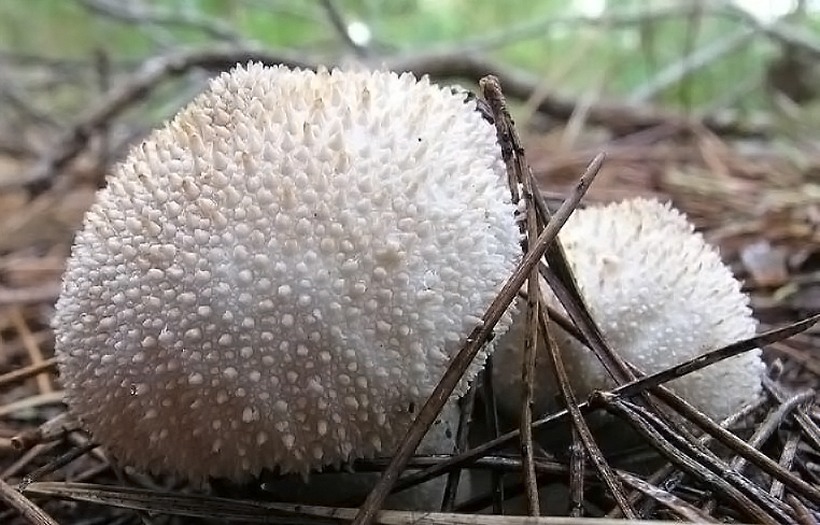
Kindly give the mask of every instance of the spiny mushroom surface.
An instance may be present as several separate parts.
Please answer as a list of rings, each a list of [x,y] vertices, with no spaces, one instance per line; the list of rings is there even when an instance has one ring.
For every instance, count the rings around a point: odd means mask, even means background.
[[[682,213],[658,201],[639,198],[616,203],[576,210],[561,231],[560,238],[588,308],[612,349],[628,361],[648,373],[656,372],[706,352],[755,335],[756,324],[740,284],[721,260],[718,252],[706,242]],[[758,349],[710,366],[668,383],[671,389],[713,418],[723,419],[760,395],[764,366]],[[521,374],[526,316],[518,314],[508,332],[500,339],[494,360],[494,380],[505,395],[498,399],[508,413],[514,415],[520,410]],[[554,334],[576,394],[582,399],[596,389],[610,388],[613,383],[592,352],[554,324]],[[535,411],[541,414],[555,409],[558,390],[545,344],[540,340],[536,352]],[[560,309],[560,304],[543,282],[542,287],[551,305]]]
[[[335,506],[347,506],[361,503],[381,477],[381,472],[349,471],[344,469],[338,472],[326,472],[310,476],[308,480],[303,480],[299,475],[290,475],[269,479],[265,476],[262,487],[276,501],[298,502],[304,504]],[[438,511],[441,507],[447,480],[446,474],[390,495],[385,502],[384,508],[396,510],[431,511]],[[450,401],[443,408],[441,413],[432,425],[416,451],[416,455],[433,455],[452,454],[456,447],[456,438],[461,412],[457,402]],[[472,494],[472,475],[468,468],[461,472],[459,487],[459,494],[464,500]],[[411,468],[406,473],[414,472]]]
[[[460,346],[519,260],[519,235],[493,127],[483,120],[472,101],[411,75],[386,72],[309,71],[251,65],[223,74],[168,124],[154,132],[113,169],[76,238],[53,321],[61,375],[70,407],[97,440],[127,464],[195,479],[211,476],[239,479],[259,473],[263,468],[301,472],[393,450]],[[488,347],[470,368],[456,392],[462,394],[484,361]]]

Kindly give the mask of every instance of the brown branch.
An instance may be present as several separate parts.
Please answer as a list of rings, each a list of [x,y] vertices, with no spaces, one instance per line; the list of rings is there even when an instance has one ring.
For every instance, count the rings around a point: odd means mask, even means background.
[[[571,386],[569,377],[564,366],[560,350],[553,338],[549,329],[547,316],[542,312],[540,320],[551,365],[565,406],[568,411],[574,429],[577,433],[590,459],[598,472],[599,476],[606,485],[613,496],[617,504],[627,519],[638,519],[638,514],[626,497],[623,487],[612,469],[606,461],[583,417],[576,398]],[[547,303],[542,297],[542,303]]]
[[[165,80],[184,74],[194,68],[203,68],[213,70],[229,69],[239,63],[254,61],[284,64],[295,67],[313,67],[314,63],[306,61],[302,56],[284,53],[280,54],[267,52],[256,48],[232,46],[224,46],[207,49],[188,50],[149,59],[144,62],[141,68],[124,82],[110,91],[90,112],[77,123],[50,149],[51,153],[39,162],[23,182],[28,183],[36,183],[49,180],[79,154],[98,130],[105,127],[109,121],[145,98]]]
[[[797,406],[806,402],[806,401],[814,399],[815,392],[811,390],[806,390],[792,396],[778,407],[762,422],[758,424],[753,435],[748,441],[748,445],[756,449],[760,449],[763,444],[778,428],[782,424],[783,420],[793,412]],[[732,468],[740,473],[746,467],[747,460],[740,456],[736,456],[731,463]],[[785,468],[784,471],[789,472]]]
[[[314,69],[321,64],[317,58],[284,50],[266,50],[258,47],[238,45],[219,45],[208,48],[184,50],[148,59],[131,75],[107,94],[47,150],[48,154],[28,173],[16,183],[29,184],[45,183],[66,166],[84,149],[93,136],[111,120],[148,97],[163,81],[182,75],[195,68],[217,71],[230,69],[237,64],[253,61]],[[440,79],[460,78],[475,81],[487,75],[498,76],[508,98],[527,100],[538,89],[539,81],[535,76],[503,65],[488,59],[456,51],[441,53],[429,53],[385,58],[371,65],[398,71],[407,71]],[[599,101],[589,106],[587,120],[590,124],[604,126],[619,134],[623,134],[664,125],[687,129],[697,124],[720,134],[748,136],[768,134],[772,129],[768,123],[754,123],[741,120],[730,114],[709,114],[698,120],[672,112],[648,107]],[[542,98],[537,110],[556,119],[567,120],[571,118],[577,105],[577,100],[549,95]],[[331,67],[338,65],[331,61],[325,61],[324,65]]]
[[[507,107],[507,103],[497,79],[493,76],[481,80],[480,86],[484,99],[489,105],[496,128],[498,141],[505,161],[513,204],[520,204],[519,186],[521,188],[526,206],[526,221],[520,227],[525,236],[524,249],[525,253],[529,250],[540,232],[533,196],[536,190],[520,139],[514,126]],[[522,362],[522,383],[524,387],[522,392],[520,425],[521,435],[520,439],[524,481],[528,515],[537,517],[540,513],[538,487],[534,465],[534,453],[532,427],[533,386],[535,379],[535,359],[538,336],[539,288],[538,269],[536,265],[527,280],[526,327],[524,358]]]
[[[683,480],[684,476],[680,471],[676,471],[673,464],[668,463],[654,472],[648,479],[649,482],[655,485],[663,486],[666,490],[671,491],[675,489]],[[755,402],[742,407],[739,411],[721,421],[720,426],[728,429],[757,409],[766,401],[762,398]],[[706,445],[712,441],[712,437],[706,433],[698,438],[697,442],[701,445]],[[637,505],[643,492],[636,492],[630,495],[630,501]],[[607,514],[607,517],[620,517],[619,509],[615,509]]]
[[[290,503],[261,502],[246,500],[236,500],[189,493],[170,493],[166,491],[85,483],[63,482],[36,482],[24,489],[26,494],[99,504],[120,508],[145,511],[154,514],[163,514],[222,521],[239,521],[251,523],[286,524],[297,522],[307,525],[331,525],[349,521],[355,516],[355,509],[316,506]],[[383,511],[376,522],[383,525],[642,525],[661,525],[673,522],[611,520],[595,518],[579,519],[556,516],[535,518],[522,516],[501,516],[399,511]]]
[[[820,313],[807,318],[787,325],[783,327],[767,331],[747,339],[742,340],[692,358],[682,363],[642,378],[611,391],[622,397],[630,397],[638,393],[665,383],[726,359],[740,354],[793,336],[809,329],[820,321]]]
[[[2,387],[16,383],[21,382],[44,373],[48,373],[56,369],[57,359],[52,357],[41,362],[16,369],[0,376],[0,387]]]
[[[806,482],[784,469],[780,465],[727,430],[723,428],[694,408],[686,401],[676,396],[663,395],[663,401],[689,420],[696,424],[717,441],[730,448],[735,453],[776,479],[780,480],[793,492],[813,501],[820,501],[820,489]]]
[[[680,129],[689,129],[694,126],[702,126],[720,135],[763,136],[770,134],[773,129],[770,122],[753,122],[738,118],[730,112],[705,115],[699,119],[686,116],[676,112],[643,105],[601,101],[589,105],[587,120],[590,124],[606,127],[619,134],[627,134],[664,125],[670,125]],[[480,56],[461,53],[428,53],[387,61],[388,66],[396,69],[428,74],[436,78],[460,78],[474,80],[485,75],[493,75],[499,78],[507,98],[526,100],[538,89],[540,82],[538,77],[529,73],[509,67]],[[550,94],[541,98],[537,111],[565,122],[571,118],[578,104],[576,99]]]
[[[571,430],[571,443],[569,449],[569,477],[570,499],[570,516],[575,517],[581,517],[584,511],[583,507],[585,486],[585,466],[586,460],[584,447],[577,430],[573,427]]]
[[[37,445],[51,441],[55,441],[61,439],[69,433],[80,429],[80,424],[78,420],[71,416],[66,412],[62,412],[57,416],[47,421],[38,427],[28,429],[17,435],[11,438],[11,444],[15,450],[20,451],[28,450]]]
[[[42,366],[45,361],[42,351],[35,337],[26,321],[22,311],[19,307],[11,307],[10,314],[11,321],[17,331],[19,339],[21,340],[29,356],[31,366],[36,367]],[[35,376],[38,387],[39,394],[51,393],[54,389],[49,376],[45,374],[38,374]]]
[[[791,470],[791,466],[795,458],[800,441],[800,436],[796,433],[786,432],[785,444],[784,444],[778,464],[786,470]],[[782,499],[784,494],[784,484],[778,480],[773,480],[770,490],[770,494],[777,499]]]
[[[795,513],[797,520],[800,525],[817,525],[818,522],[816,517],[816,513],[814,514],[797,498],[793,495],[790,494],[785,498]]]
[[[60,525],[44,511],[0,478],[0,498],[8,505],[15,510],[29,523],[33,525]]]
[[[737,508],[756,523],[776,525],[782,522],[771,516],[770,512],[777,512],[782,517],[783,513],[768,505],[765,510],[761,505],[762,501],[753,501],[748,494],[723,477],[729,472],[716,472],[716,458],[712,457],[708,451],[695,449],[688,441],[668,427],[665,423],[648,411],[636,405],[617,398],[603,396],[600,400],[610,412],[626,421],[648,441],[658,444],[657,449],[670,461],[693,477],[701,479],[725,498],[735,503]],[[681,453],[681,449],[686,450],[687,454]],[[713,468],[703,468],[709,465]],[[787,519],[786,523],[792,521]]]
[[[73,448],[70,450],[51,459],[45,464],[29,472],[23,479],[20,484],[21,488],[28,484],[35,482],[63,467],[86,454],[98,446],[97,444],[90,442],[82,446]]]
[[[472,470],[484,470],[508,473],[521,471],[522,463],[518,456],[487,456],[477,460],[468,467]],[[566,465],[555,460],[539,458],[534,461],[537,474],[545,476],[565,476],[569,473]],[[384,458],[358,459],[353,462],[353,468],[355,472],[383,472],[390,462],[390,457]],[[451,456],[444,455],[428,456],[422,456],[416,455],[408,463],[408,468],[424,468],[440,464],[448,460]],[[328,472],[336,472],[332,470],[322,470],[324,471],[311,474],[311,476],[321,476]],[[594,478],[595,473],[590,471],[584,471],[583,475],[588,478]]]
[[[690,373],[743,352],[752,350],[791,337],[812,327],[820,320],[820,314],[759,334],[751,338],[734,343],[695,358],[673,368],[664,370],[619,386],[602,394],[618,397],[630,397],[680,376],[682,371],[686,369]],[[401,490],[407,486],[431,479],[457,466],[464,466],[505,446],[521,434],[517,429],[497,437],[439,464],[404,477],[396,485],[396,490]],[[533,429],[541,428],[565,419],[569,414],[565,409],[541,418],[533,422]],[[584,412],[592,410],[588,400],[577,406]]]
[[[661,489],[631,474],[621,471],[617,471],[618,475],[624,483],[648,497],[653,499],[673,512],[683,519],[696,523],[708,523],[714,520],[706,515],[690,504],[667,491]]]
[[[585,194],[601,167],[603,160],[603,155],[596,158],[581,178],[572,192],[541,233],[482,317],[482,323],[469,334],[464,345],[454,358],[444,375],[423,407],[398,448],[390,464],[357,513],[352,525],[368,525],[373,522],[383,503],[404,467],[439,412],[455,388],[464,373],[480,349],[490,336],[495,325],[504,313],[531,271],[557,236],[558,232]]]
[[[811,444],[815,450],[820,450],[820,429],[812,419],[804,408],[798,407],[794,415],[796,421],[802,430],[805,437]],[[780,403],[784,403],[789,398],[782,388],[769,378],[764,377],[763,384],[764,388]]]

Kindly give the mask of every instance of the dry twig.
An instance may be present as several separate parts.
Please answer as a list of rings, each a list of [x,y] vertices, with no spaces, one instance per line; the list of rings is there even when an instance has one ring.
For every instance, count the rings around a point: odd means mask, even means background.
[[[524,252],[528,251],[540,232],[543,224],[539,224],[534,201],[535,188],[530,169],[526,161],[520,139],[514,126],[503,94],[496,78],[489,77],[482,80],[481,87],[484,98],[491,110],[507,171],[513,203],[519,206],[522,192],[525,206],[525,222],[521,225],[522,231],[525,235]],[[534,450],[531,424],[532,420],[533,388],[535,377],[535,360],[538,337],[538,319],[540,291],[537,266],[527,279],[526,326],[524,357],[522,364],[522,391],[520,424],[521,438],[521,453],[524,466],[523,471],[528,514],[532,516],[539,516],[540,510],[537,481],[534,466]]]
[[[614,397],[630,397],[669,381],[685,373],[691,373],[704,367],[744,352],[791,337],[812,327],[820,320],[820,313],[818,315],[772,330],[707,353],[670,369],[664,370],[619,386],[607,392],[601,393]],[[519,430],[513,430],[440,463],[404,477],[396,485],[397,491],[413,484],[429,480],[457,466],[467,466],[477,459],[498,450],[520,436]],[[533,429],[541,428],[565,419],[569,414],[565,409],[541,418],[533,422]],[[578,408],[585,412],[592,409],[588,400],[579,404]]]
[[[22,515],[31,525],[59,525],[57,522],[27,498],[0,478],[0,498]]]
[[[283,50],[271,51],[247,45],[224,45],[209,48],[179,51],[146,60],[139,69],[107,94],[88,114],[70,128],[52,147],[48,148],[48,154],[19,182],[34,185],[46,184],[84,149],[90,140],[116,116],[147,97],[167,79],[184,74],[195,68],[219,71],[229,69],[237,64],[252,61],[313,69],[319,68],[319,61],[312,57]],[[539,83],[537,78],[484,58],[458,52],[446,52],[379,58],[379,64],[396,71],[409,71],[419,75],[427,74],[436,78],[464,78],[476,80],[490,74],[498,77],[504,85],[506,96],[526,100],[537,90]],[[670,124],[683,129],[689,128],[695,121],[691,118],[658,109],[613,103],[598,102],[589,106],[586,120],[593,125],[602,125],[622,133]],[[712,114],[704,117],[697,123],[720,134],[759,135],[768,133],[768,126],[740,121],[733,116]],[[552,95],[543,97],[537,110],[564,121],[571,118],[577,106],[577,101]],[[333,62],[323,61],[325,66],[332,67]]]
[[[452,360],[448,369],[409,429],[405,438],[399,446],[390,464],[360,509],[353,523],[355,525],[367,525],[373,522],[376,515],[404,467],[467,368],[490,335],[495,325],[504,313],[531,271],[537,266],[538,262],[557,235],[561,227],[578,204],[598,172],[604,158],[600,156],[593,161],[588,170],[580,179],[574,191],[556,213],[533,244],[513,274],[507,281],[498,295],[482,317],[482,323],[469,334],[465,344]]]
[[[578,402],[573,391],[558,347],[551,335],[546,316],[541,315],[541,327],[546,339],[546,343],[550,359],[563,400],[574,429],[577,433],[590,459],[604,482],[615,499],[618,506],[628,519],[637,519],[638,515],[626,497],[622,486],[603,456],[582,416]]]

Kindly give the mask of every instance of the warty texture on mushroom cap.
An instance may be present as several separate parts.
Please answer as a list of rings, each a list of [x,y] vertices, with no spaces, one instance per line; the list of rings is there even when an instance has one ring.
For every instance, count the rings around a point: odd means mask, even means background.
[[[200,479],[210,476],[240,479],[267,469],[302,472],[392,450],[445,370],[454,355],[520,259],[519,235],[494,129],[464,97],[408,74],[359,71],[309,71],[249,64],[219,76],[169,123],[155,131],[113,169],[76,238],[53,321],[61,375],[70,407],[96,439],[128,465]],[[462,394],[492,348],[487,348],[472,365],[455,393]]]
[[[337,472],[324,472],[318,475],[311,475],[307,481],[303,480],[297,475],[289,475],[272,478],[262,477],[262,487],[275,501],[296,502],[304,504],[335,506],[348,506],[361,503],[382,476],[381,472],[356,471],[344,469]],[[453,454],[456,448],[456,438],[461,411],[457,401],[451,400],[445,405],[416,450],[416,454],[422,456]],[[390,495],[382,508],[396,510],[429,511],[440,511],[448,476],[440,476]],[[466,500],[473,496],[472,473],[470,469],[461,471],[457,502]],[[414,472],[414,469],[408,469],[406,473]]]
[[[706,242],[682,213],[656,200],[638,198],[575,211],[562,229],[559,236],[587,306],[612,349],[629,362],[647,373],[654,373],[706,352],[755,335],[756,323],[740,284],[721,260],[718,252]],[[671,389],[714,419],[725,418],[761,394],[761,380],[765,367],[757,349],[705,368],[668,383]],[[526,322],[522,308],[509,331],[498,341],[494,361],[494,380],[501,391],[508,393],[498,401],[508,415],[516,416],[521,408],[521,370]],[[576,394],[582,399],[596,389],[611,388],[614,383],[591,351],[557,326],[551,326]],[[556,400],[559,391],[544,342],[537,344],[534,398],[536,413],[543,414],[558,408]],[[558,301],[543,281],[541,288],[550,304],[563,312]]]

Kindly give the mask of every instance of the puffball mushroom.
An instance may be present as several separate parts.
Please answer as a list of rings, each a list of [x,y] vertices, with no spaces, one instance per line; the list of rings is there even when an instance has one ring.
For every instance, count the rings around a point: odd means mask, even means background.
[[[296,502],[304,504],[336,506],[347,506],[361,503],[382,476],[380,472],[350,471],[344,470],[337,472],[326,472],[316,475],[311,475],[307,481],[296,475],[283,476],[272,479],[264,478],[263,489],[277,501]],[[390,495],[385,502],[384,508],[399,510],[428,511],[438,511],[441,507],[448,476],[440,476],[423,483]],[[457,402],[450,401],[444,406],[440,415],[434,422],[416,451],[417,455],[431,455],[452,454],[456,446],[456,438],[461,411]],[[472,493],[472,474],[470,470],[464,470],[461,474],[458,494],[465,498]]]
[[[656,372],[706,352],[755,335],[756,324],[740,284],[721,260],[717,251],[706,242],[682,213],[655,200],[639,198],[575,211],[562,229],[559,236],[589,311],[613,350],[646,373]],[[671,389],[713,418],[720,421],[760,395],[764,366],[758,349],[707,367],[668,383]],[[494,379],[507,394],[498,400],[508,414],[515,416],[521,408],[521,366],[526,328],[526,315],[515,316],[512,327],[499,341],[494,360]],[[554,324],[553,332],[575,392],[582,399],[594,390],[611,388],[614,384],[591,351]],[[544,413],[557,408],[556,397],[559,391],[544,343],[540,340],[536,350],[535,412]],[[560,306],[545,283],[541,286],[552,306]]]
[[[241,480],[266,469],[297,473],[393,451],[451,360],[520,259],[519,235],[494,128],[483,120],[472,101],[414,76],[389,72],[305,70],[249,65],[221,75],[167,125],[152,133],[113,169],[77,234],[53,320],[60,371],[69,406],[95,438],[125,464],[199,480],[210,476]],[[489,345],[471,366],[455,392],[463,393],[491,349]]]

